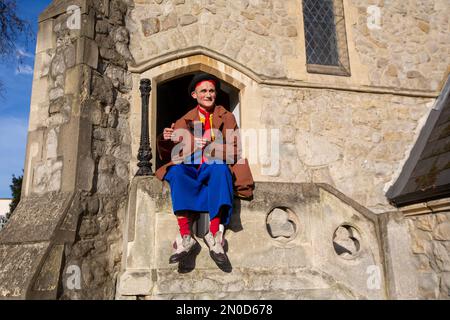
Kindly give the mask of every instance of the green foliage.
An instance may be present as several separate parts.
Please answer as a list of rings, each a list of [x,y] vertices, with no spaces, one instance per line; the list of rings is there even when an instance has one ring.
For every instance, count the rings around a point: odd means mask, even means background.
[[[12,183],[10,187],[12,194],[12,200],[10,204],[10,210],[8,214],[7,212],[6,218],[9,219],[17,206],[19,204],[21,196],[22,183],[23,179],[23,175],[16,177],[13,173],[12,179]]]
[[[3,227],[7,222],[8,221],[6,217],[2,215],[1,217],[0,215],[0,231]]]
[[[21,196],[21,192],[23,177],[23,173],[21,176],[17,177],[13,174],[12,179],[12,183],[10,186],[13,198],[10,204],[10,211],[4,216],[0,216],[0,230],[6,225],[18,204],[19,204]]]

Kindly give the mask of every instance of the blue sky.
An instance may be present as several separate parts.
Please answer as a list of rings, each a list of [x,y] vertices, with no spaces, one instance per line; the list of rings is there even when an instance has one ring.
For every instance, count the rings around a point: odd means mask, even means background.
[[[18,14],[22,19],[26,19],[31,25],[35,35],[25,44],[20,38],[16,46],[19,48],[17,55],[22,56],[22,64],[19,66],[17,57],[12,57],[8,61],[0,60],[0,80],[3,84],[5,90],[0,98],[0,198],[10,198],[11,194],[9,186],[11,183],[13,173],[17,176],[21,175],[24,166],[26,142],[32,83],[34,62],[34,56],[36,41],[38,15],[51,3],[51,0],[17,0],[17,9]]]

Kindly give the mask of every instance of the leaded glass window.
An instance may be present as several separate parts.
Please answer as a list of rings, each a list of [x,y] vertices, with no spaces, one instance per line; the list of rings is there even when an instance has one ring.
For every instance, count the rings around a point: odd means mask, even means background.
[[[329,73],[339,75],[350,75],[346,38],[344,14],[342,0],[303,0],[303,12],[305,37],[306,59],[308,68],[308,72]]]

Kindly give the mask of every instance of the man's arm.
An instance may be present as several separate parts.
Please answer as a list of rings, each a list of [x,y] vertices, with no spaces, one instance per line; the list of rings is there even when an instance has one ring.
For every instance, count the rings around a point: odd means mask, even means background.
[[[172,140],[168,140],[164,139],[164,135],[162,132],[161,134],[157,136],[157,149],[159,157],[159,158],[165,162],[167,162],[171,160],[171,152],[175,144]]]
[[[175,122],[177,123],[172,124],[171,128],[165,128],[163,133],[157,137],[157,142],[158,152],[161,159],[165,161],[181,162],[190,156],[197,150],[198,146],[195,145],[195,140],[187,122],[182,118]]]
[[[174,135],[174,131],[175,123],[172,123],[171,127],[169,128],[164,128],[163,133],[157,136],[157,149],[160,159],[166,162],[170,161],[171,153],[172,150],[175,145],[174,138],[173,140]]]

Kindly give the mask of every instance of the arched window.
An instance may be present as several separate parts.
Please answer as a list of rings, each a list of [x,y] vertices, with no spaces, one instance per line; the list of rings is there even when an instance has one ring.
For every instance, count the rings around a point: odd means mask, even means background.
[[[303,0],[303,10],[307,71],[313,73],[320,73],[349,76],[350,74],[350,67],[349,63],[346,37],[344,13],[342,0]]]

